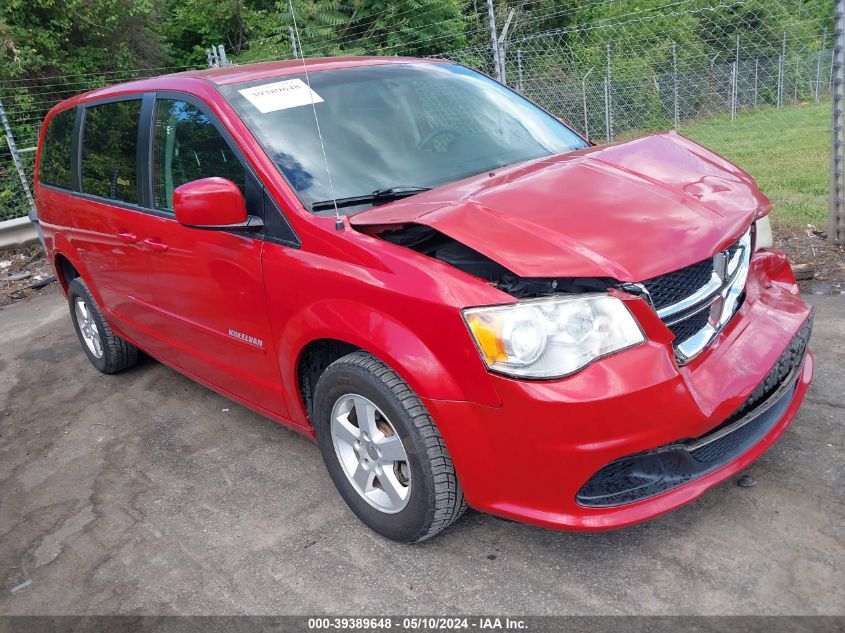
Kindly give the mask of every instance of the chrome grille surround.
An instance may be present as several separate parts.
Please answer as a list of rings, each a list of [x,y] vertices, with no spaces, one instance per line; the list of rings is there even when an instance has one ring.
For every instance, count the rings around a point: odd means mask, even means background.
[[[737,242],[713,257],[713,271],[710,280],[683,299],[665,307],[656,308],[657,314],[666,325],[676,333],[675,349],[677,360],[682,364],[690,361],[703,351],[727,323],[738,309],[747,279],[751,255],[751,230],[749,229]],[[703,322],[703,311],[708,311],[706,322],[691,335],[679,340],[677,334],[689,322]],[[647,285],[642,283],[637,285],[648,299]]]

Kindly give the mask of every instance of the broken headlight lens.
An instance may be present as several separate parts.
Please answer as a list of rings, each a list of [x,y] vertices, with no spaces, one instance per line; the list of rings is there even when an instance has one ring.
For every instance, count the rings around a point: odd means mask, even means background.
[[[465,309],[463,315],[484,361],[489,369],[512,376],[531,378],[558,378],[576,372],[597,359],[644,342],[645,338],[638,324],[621,300],[604,293],[530,300],[499,306]]]

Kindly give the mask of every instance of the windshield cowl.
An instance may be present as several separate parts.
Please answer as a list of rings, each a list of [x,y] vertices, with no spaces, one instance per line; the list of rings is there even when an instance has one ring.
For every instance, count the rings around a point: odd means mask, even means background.
[[[345,198],[334,198],[327,200],[315,202],[311,204],[311,210],[315,212],[331,209],[365,205],[381,202],[388,202],[412,196],[430,190],[430,187],[408,186],[401,187],[393,187],[378,189],[369,194],[361,196],[353,196]]]

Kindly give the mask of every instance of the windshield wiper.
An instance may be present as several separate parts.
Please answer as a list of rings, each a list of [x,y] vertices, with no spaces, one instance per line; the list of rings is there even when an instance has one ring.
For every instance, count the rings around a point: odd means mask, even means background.
[[[398,186],[378,189],[369,194],[364,195],[339,198],[335,200],[325,200],[312,203],[311,208],[313,212],[334,209],[336,203],[338,208],[354,206],[384,201],[397,200],[430,190],[430,187],[407,186]]]

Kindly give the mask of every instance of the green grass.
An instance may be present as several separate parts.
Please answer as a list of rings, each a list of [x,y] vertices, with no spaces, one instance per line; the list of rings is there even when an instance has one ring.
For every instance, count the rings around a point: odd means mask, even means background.
[[[750,114],[741,114],[735,122],[731,122],[729,117],[719,117],[681,127],[679,131],[705,146],[723,155],[753,176],[764,193],[771,199],[773,204],[772,221],[778,228],[786,229],[802,227],[810,223],[823,230],[826,226],[828,199],[828,175],[831,116],[831,103],[825,102],[785,108],[781,110],[768,109]]]

